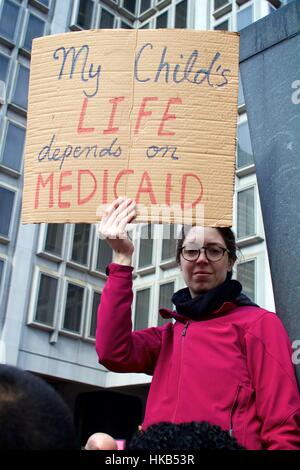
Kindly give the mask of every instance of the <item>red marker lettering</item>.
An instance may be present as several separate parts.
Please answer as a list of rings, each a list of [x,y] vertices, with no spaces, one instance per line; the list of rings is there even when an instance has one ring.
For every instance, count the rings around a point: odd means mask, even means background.
[[[187,179],[189,178],[193,178],[197,180],[199,184],[200,188],[199,194],[197,198],[191,203],[191,207],[195,207],[201,200],[203,196],[203,187],[202,183],[200,179],[196,174],[192,173],[187,173],[182,176],[181,195],[181,207],[184,211],[185,207],[185,199],[187,183]]]
[[[62,201],[62,193],[64,192],[71,191],[72,189],[72,184],[65,185],[61,184],[63,183],[63,179],[66,177],[72,176],[72,171],[62,171],[60,175],[59,184],[58,203],[58,207],[62,209],[69,208],[71,204],[71,203],[66,201]]]
[[[170,98],[167,104],[159,127],[158,134],[160,136],[171,136],[175,135],[175,132],[164,132],[164,126],[166,122],[167,121],[176,119],[176,115],[174,114],[169,114],[169,110],[171,105],[174,104],[182,104],[182,102],[181,98]]]
[[[90,200],[91,200],[95,193],[97,189],[97,181],[94,174],[89,170],[84,170],[80,169],[79,171],[78,169],[78,175],[77,179],[78,181],[78,185],[77,202],[78,206],[82,205],[86,203]],[[93,188],[90,192],[89,194],[82,198],[81,197],[81,184],[82,176],[85,175],[90,176],[93,181]],[[90,187],[90,182],[85,181],[84,185],[85,189],[86,187]]]
[[[148,101],[156,101],[159,99],[156,97],[145,97],[142,102],[140,108],[136,124],[135,131],[134,133],[137,134],[139,133],[140,125],[143,118],[147,116],[151,116],[152,115],[152,111],[145,111],[146,105]]]
[[[42,174],[38,174],[37,181],[35,197],[35,203],[34,207],[36,210],[39,206],[39,203],[40,187],[44,188],[50,183],[49,201],[48,208],[52,208],[54,205],[54,191],[53,193],[54,185],[54,181],[53,180],[54,176],[54,172],[52,172],[44,182],[43,179]]]
[[[119,127],[113,127],[115,117],[117,109],[118,104],[122,102],[123,101],[125,97],[123,96],[124,97],[120,97],[112,98],[112,99],[108,101],[113,104],[112,109],[109,121],[108,128],[103,131],[103,134],[112,134],[116,133],[119,129]]]
[[[157,204],[157,203],[153,189],[151,179],[147,171],[146,170],[143,174],[135,199],[138,204],[140,197],[141,193],[148,193],[152,204]],[[143,188],[144,181],[146,181],[147,185]]]
[[[83,101],[82,109],[81,109],[79,121],[77,131],[78,134],[83,133],[95,132],[93,131],[96,130],[92,127],[83,127],[83,125],[87,108],[88,104],[88,98],[85,97]]]

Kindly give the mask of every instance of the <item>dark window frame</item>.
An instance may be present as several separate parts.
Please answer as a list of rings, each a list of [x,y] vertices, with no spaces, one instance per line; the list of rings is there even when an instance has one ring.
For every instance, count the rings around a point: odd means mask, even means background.
[[[241,241],[245,239],[256,237],[257,235],[258,225],[257,227],[258,222],[257,218],[257,206],[256,185],[252,184],[248,186],[243,188],[239,188],[237,191],[236,214],[236,221],[237,221],[236,225],[237,229],[236,232],[237,242]],[[240,231],[239,216],[240,212],[239,211],[239,195],[244,192],[249,191],[249,190],[253,190],[253,233],[247,234],[240,234],[239,231]]]
[[[75,267],[80,270],[86,271],[90,270],[91,262],[92,245],[93,233],[93,228],[91,224],[81,223],[74,223],[71,232],[70,237],[71,235],[69,251],[67,259],[67,263],[72,266]],[[86,259],[86,264],[80,263],[82,262],[77,261],[72,258],[73,254],[74,240],[75,235],[76,225],[86,225],[90,226],[89,232],[88,247]]]
[[[45,227],[43,235],[43,242],[42,251],[49,256],[54,259],[63,260],[64,257],[65,247],[66,228],[65,224],[54,224],[49,223],[45,224]],[[63,227],[62,230],[63,230],[62,237],[61,248],[61,252],[60,254],[49,251],[46,247],[46,243],[48,234],[49,225],[58,225]]]
[[[47,27],[48,25],[47,20],[32,11],[27,11],[26,13],[26,17],[23,29],[20,45],[20,47],[24,53],[29,56],[31,55],[31,47],[29,48],[26,47],[25,44],[26,37],[27,35],[30,18],[31,17],[37,18],[39,20],[44,23],[43,34],[40,36],[35,36],[38,37],[42,37],[46,35],[47,33]],[[36,38],[32,38],[32,40],[34,39]]]
[[[0,166],[5,170],[14,176],[18,177],[22,174],[23,170],[24,162],[24,158],[23,160],[25,150],[26,128],[23,124],[16,120],[12,118],[6,116],[4,126],[1,138],[2,141],[2,145],[0,157]],[[20,158],[20,163],[19,170],[18,170],[7,165],[4,161],[4,152],[6,145],[6,141],[9,128],[10,124],[23,130],[24,130],[24,137],[23,150],[22,154]]]
[[[257,257],[254,257],[250,259],[247,259],[237,264],[236,271],[236,276],[237,280],[239,280],[238,271],[240,266],[244,265],[248,263],[253,263],[254,268],[253,272],[254,282],[254,296],[250,299],[254,302],[258,301],[257,300],[257,275],[258,275],[257,271],[258,267],[257,262]]]
[[[151,285],[147,286],[148,285],[144,286],[139,286],[135,291],[135,297],[134,312],[133,329],[134,331],[138,331],[142,329],[150,327],[149,326],[149,322],[151,313],[151,303],[152,287]],[[139,292],[143,292],[141,291],[148,291],[149,293],[149,300],[147,316],[147,325],[143,326],[143,328],[136,328],[137,324],[137,305]]]
[[[15,46],[18,40],[19,35],[21,30],[20,26],[21,18],[22,5],[14,0],[4,0],[0,11],[0,18],[2,18],[2,12],[6,1],[9,3],[13,4],[17,7],[19,7],[19,10],[17,15],[17,19],[15,24],[15,28],[13,36],[13,38],[10,38],[4,35],[0,31],[0,35],[1,37],[3,42],[8,44],[11,45]]]
[[[19,61],[17,61],[15,65],[15,68],[13,78],[13,84],[8,102],[8,105],[12,106],[15,109],[23,115],[27,115],[28,105],[28,98],[29,84],[29,80],[30,68],[23,63]],[[24,107],[20,104],[15,102],[14,99],[17,87],[18,79],[21,67],[27,70],[28,70],[28,79],[27,102],[27,107]]]
[[[2,288],[4,281],[6,269],[6,259],[0,257],[0,266],[2,262],[2,267],[0,271],[0,300],[2,296]]]
[[[0,242],[5,243],[9,243],[12,239],[12,235],[14,223],[13,223],[15,218],[17,199],[17,195],[18,191],[14,188],[8,187],[4,184],[1,181],[0,186],[0,188],[2,188],[14,194],[13,199],[12,207],[10,215],[9,226],[7,235],[3,234],[0,233]]]
[[[101,5],[99,13],[99,17],[97,19],[97,24],[99,29],[115,29],[116,27],[118,18],[116,12],[115,12],[112,10],[106,5],[105,6]],[[102,13],[103,10],[114,17],[113,21],[113,25],[112,28],[101,28],[100,25],[101,21]]]
[[[1,49],[0,55],[6,58],[8,62],[7,65],[5,80],[1,80],[7,85],[7,82],[10,74],[11,64],[11,56],[7,54],[3,51]]]
[[[154,235],[155,227],[153,224],[149,223],[147,224],[142,224],[140,228],[140,234],[138,247],[137,266],[137,271],[143,271],[147,272],[149,270],[155,270],[155,262],[154,258],[155,254],[154,255],[155,242],[154,244],[155,239]],[[146,240],[147,242],[150,240],[149,244],[151,244],[151,261],[149,264],[145,264],[141,265],[141,252],[145,247],[143,249],[143,241]],[[141,236],[144,229],[148,229],[148,238],[142,238]],[[150,233],[150,238],[149,235],[149,231]]]
[[[101,271],[98,268],[98,261],[100,244],[101,244],[102,242],[104,247],[106,243],[108,249],[109,249],[109,245],[103,240],[95,236],[94,256],[92,261],[93,271],[95,273],[101,277],[107,278],[106,272],[105,270]],[[113,251],[111,248],[111,260],[109,264],[112,262],[113,262]]]
[[[55,330],[57,315],[58,302],[60,285],[60,276],[44,271],[41,269],[37,268],[37,275],[36,282],[33,282],[33,287],[35,294],[34,304],[31,313],[30,311],[30,316],[28,324],[32,326],[35,326],[48,331],[52,331]],[[36,319],[36,315],[38,306],[39,295],[41,283],[41,277],[43,276],[57,280],[56,287],[56,291],[54,304],[53,319],[52,324],[44,323]]]
[[[53,2],[50,0],[49,1],[48,5],[46,5],[41,1],[43,0],[28,0],[28,3],[33,5],[34,6],[39,10],[44,13],[48,14],[51,10]]]
[[[84,332],[84,311],[86,306],[87,286],[84,286],[76,280],[72,278],[73,279],[65,279],[64,293],[63,298],[63,308],[61,312],[60,319],[60,326],[59,331],[63,334],[78,337],[82,337]],[[69,285],[75,286],[83,290],[82,301],[80,317],[80,321],[79,332],[69,329],[64,326],[66,315],[66,310],[68,297],[68,293]]]
[[[92,336],[91,334],[93,315],[93,310],[94,304],[95,294],[99,295],[100,299],[99,298],[98,306],[101,299],[102,291],[96,289],[92,287],[90,294],[89,308],[89,312],[87,316],[87,322],[85,334],[85,338],[93,342],[94,344],[96,337],[97,317],[97,313],[98,305],[96,308],[95,317],[96,315],[95,322],[95,336]]]
[[[95,23],[97,19],[97,12],[98,6],[99,6],[97,1],[89,0],[91,1],[92,9],[92,13],[91,15],[89,27],[85,27],[80,24],[79,25],[78,19],[80,11],[80,0],[76,0],[74,3],[72,13],[71,20],[69,24],[70,29],[73,30],[78,30],[83,31],[95,28]]]

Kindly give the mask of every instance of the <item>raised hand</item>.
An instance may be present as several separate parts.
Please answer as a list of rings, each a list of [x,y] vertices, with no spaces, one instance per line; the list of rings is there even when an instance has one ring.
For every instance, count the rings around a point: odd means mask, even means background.
[[[126,230],[127,224],[133,221],[137,214],[135,201],[124,197],[118,197],[104,212],[101,221],[98,227],[99,234],[101,238],[106,240],[115,253],[115,263],[126,265],[131,265],[132,261],[132,255],[134,250],[134,246],[132,242],[128,237]]]

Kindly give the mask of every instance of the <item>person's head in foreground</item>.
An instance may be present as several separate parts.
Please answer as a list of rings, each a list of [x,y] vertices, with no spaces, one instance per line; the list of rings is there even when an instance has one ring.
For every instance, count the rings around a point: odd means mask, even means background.
[[[0,369],[0,450],[57,450],[78,449],[71,413],[69,409],[57,392],[43,380],[28,372],[15,367],[1,364]]]
[[[177,424],[168,422],[162,422],[151,426],[144,430],[136,432],[130,441],[126,443],[125,450],[150,450],[154,451],[167,450],[194,450],[206,449],[215,450],[245,450],[245,448],[239,445],[235,438],[230,436],[228,432],[223,430],[218,426],[209,424],[208,422],[194,422],[181,423]]]
[[[176,259],[181,269],[183,277],[189,289],[192,298],[204,293],[220,285],[225,281],[231,279],[233,266],[237,258],[236,253],[236,248],[235,237],[231,229],[226,227],[219,227],[215,228],[209,227],[195,227],[183,226],[182,232],[177,244]]]
[[[118,448],[117,442],[113,437],[108,434],[100,432],[99,432],[92,434],[88,439],[84,449],[87,450],[117,450]]]

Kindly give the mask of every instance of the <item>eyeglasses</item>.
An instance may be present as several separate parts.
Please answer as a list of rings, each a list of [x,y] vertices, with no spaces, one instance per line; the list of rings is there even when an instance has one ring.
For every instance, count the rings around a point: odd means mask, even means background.
[[[196,249],[183,246],[181,249],[181,254],[185,260],[190,261],[194,261],[198,260],[202,250],[203,250],[208,261],[215,262],[220,261],[223,257],[225,253],[225,252],[229,253],[229,249],[221,247],[217,245],[210,245],[208,246],[203,246],[202,248]]]

